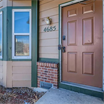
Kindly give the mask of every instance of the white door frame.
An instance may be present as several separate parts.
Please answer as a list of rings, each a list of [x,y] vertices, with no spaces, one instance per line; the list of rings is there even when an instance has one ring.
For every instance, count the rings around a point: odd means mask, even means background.
[[[103,92],[104,90],[104,0],[103,1]]]
[[[60,5],[59,7],[60,11],[60,16],[59,14],[60,18],[60,25],[59,30],[60,28],[59,32],[60,30],[59,34],[60,32],[59,37],[60,35],[60,41],[59,42],[62,47],[62,38],[61,40],[62,33],[61,35],[62,29],[62,21],[61,23],[62,19],[62,7],[63,7],[77,3],[84,1],[85,0],[72,0],[74,1],[70,1],[66,3]],[[75,86],[78,86],[79,87],[91,89],[100,90],[100,88],[93,87],[79,84],[68,83],[70,84],[62,82],[62,76],[61,78],[62,72],[62,54],[61,49],[59,52],[60,56],[59,54],[60,58],[60,83],[63,84]],[[103,7],[103,81],[102,84],[103,82],[102,86],[103,85],[101,90],[103,90],[104,92],[104,0],[103,1],[103,5],[102,3]]]

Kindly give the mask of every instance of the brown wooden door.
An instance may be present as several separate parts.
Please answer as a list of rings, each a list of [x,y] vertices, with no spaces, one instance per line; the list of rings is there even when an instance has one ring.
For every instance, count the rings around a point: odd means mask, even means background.
[[[81,84],[98,87],[102,87],[102,79],[103,61],[103,23],[102,0],[95,0],[97,1],[86,5],[76,4],[65,7],[62,8],[62,44],[64,48],[65,46],[65,52],[62,52],[62,81],[65,82],[71,82]],[[63,37],[64,35],[66,39],[64,41]]]

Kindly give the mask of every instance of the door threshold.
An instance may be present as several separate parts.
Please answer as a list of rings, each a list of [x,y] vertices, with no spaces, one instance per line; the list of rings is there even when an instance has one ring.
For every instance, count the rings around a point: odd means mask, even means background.
[[[94,87],[86,85],[79,84],[70,82],[64,82],[66,81],[60,83],[62,84],[69,85],[69,86],[81,88],[88,90],[96,91],[99,92],[103,92],[102,88]]]

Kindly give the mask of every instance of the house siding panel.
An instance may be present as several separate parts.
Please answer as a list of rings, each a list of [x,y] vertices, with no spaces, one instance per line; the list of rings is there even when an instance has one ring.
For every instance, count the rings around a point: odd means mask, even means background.
[[[31,6],[31,0],[26,1],[28,0],[22,0],[20,1],[13,1],[13,6]]]
[[[42,0],[41,2],[40,0],[40,5],[39,12],[40,16],[39,17],[39,23],[40,21],[39,26],[40,27],[39,34],[39,57],[41,58],[45,58],[58,59],[58,38],[59,38],[58,36],[59,32],[58,34],[59,28],[58,29],[59,18],[58,20],[59,13],[58,8],[59,4],[64,3],[69,1],[71,0]],[[46,25],[45,21],[44,21],[46,17],[50,17],[52,20],[52,24],[50,26],[56,26],[56,31],[48,32],[44,32],[44,28],[46,27],[50,27],[48,26],[50,25]]]
[[[5,8],[3,7],[14,6],[21,6],[19,7],[23,6],[21,7],[26,6],[31,6],[31,0],[0,0],[0,9]]]
[[[7,85],[5,86],[10,87],[31,87],[31,61],[9,61],[7,62],[8,64],[7,63],[8,67],[7,74],[8,72],[7,77]]]
[[[1,9],[7,6],[7,0],[0,0],[0,9]]]
[[[0,61],[0,85],[3,85],[3,63],[4,62]]]

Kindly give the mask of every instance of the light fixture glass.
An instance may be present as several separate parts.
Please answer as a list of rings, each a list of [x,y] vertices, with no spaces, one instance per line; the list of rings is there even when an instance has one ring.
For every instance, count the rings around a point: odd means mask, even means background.
[[[49,17],[45,18],[45,21],[47,25],[50,25],[51,23],[51,19],[52,18]]]

